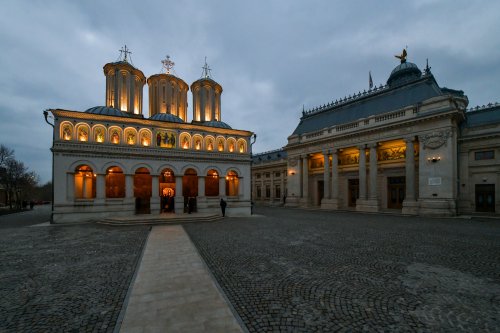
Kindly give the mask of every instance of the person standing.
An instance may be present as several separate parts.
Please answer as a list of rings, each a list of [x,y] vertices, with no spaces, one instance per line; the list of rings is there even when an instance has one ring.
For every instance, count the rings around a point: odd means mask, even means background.
[[[226,201],[223,200],[223,198],[221,198],[220,203],[221,210],[222,212],[222,216],[225,217],[225,210],[227,205]]]

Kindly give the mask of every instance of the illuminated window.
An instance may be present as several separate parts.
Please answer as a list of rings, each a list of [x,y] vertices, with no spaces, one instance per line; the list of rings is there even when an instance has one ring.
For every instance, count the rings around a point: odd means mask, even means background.
[[[141,135],[141,144],[144,146],[149,146],[151,142],[151,140],[149,135],[150,134],[146,132],[142,132]]]
[[[209,170],[206,177],[205,178],[205,195],[208,196],[218,196],[219,194],[219,178],[218,174],[216,170]]]
[[[83,165],[76,168],[74,177],[75,193],[75,199],[90,199],[95,198],[96,194],[95,188],[96,180],[96,176],[93,172],[92,168],[86,165]]]
[[[226,194],[229,196],[237,196],[239,193],[239,181],[238,174],[234,171],[229,171],[226,177]]]
[[[121,198],[125,197],[125,176],[121,168],[117,167],[111,167],[107,169],[106,174],[105,184],[106,190],[106,198]]]
[[[78,128],[78,140],[81,141],[88,141],[88,130],[85,126],[81,126],[79,127]]]
[[[104,141],[104,129],[102,128],[96,128],[94,131],[94,140],[99,143],[105,142]]]
[[[112,130],[111,135],[111,142],[114,144],[118,144],[120,143],[120,139],[119,132],[117,129],[113,129],[115,130]]]
[[[62,138],[65,140],[71,140],[72,134],[72,129],[71,125],[67,124],[66,123],[63,127],[62,132]]]

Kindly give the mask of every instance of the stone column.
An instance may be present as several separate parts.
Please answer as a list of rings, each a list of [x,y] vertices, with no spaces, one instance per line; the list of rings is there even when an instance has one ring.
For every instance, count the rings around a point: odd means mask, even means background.
[[[406,180],[406,189],[405,200],[415,200],[415,166],[414,151],[414,147],[413,138],[407,138],[406,141],[405,164],[406,177],[405,182]]]
[[[403,202],[402,213],[406,214],[415,215],[418,213],[418,204],[416,200],[415,189],[415,168],[414,145],[414,137],[410,137],[405,139],[406,144],[405,159],[405,183],[406,189],[405,198]]]
[[[358,147],[359,151],[359,199],[364,200],[366,199],[366,163],[365,146],[363,145]]]
[[[125,177],[125,202],[129,203],[133,203],[134,201],[134,175],[126,174]]]
[[[302,158],[302,169],[301,167],[302,175],[302,197],[300,201],[302,206],[307,206],[309,201],[309,197],[308,190],[309,186],[308,163],[308,155],[303,155]]]
[[[96,174],[96,203],[99,202],[104,202],[105,200],[105,174]]]
[[[330,176],[329,153],[328,151],[327,151],[323,151],[324,163],[324,172],[323,176],[324,180],[324,199],[330,199],[331,195]]]
[[[271,206],[273,204],[275,195],[274,190],[274,171],[271,171],[270,174],[270,195],[269,202]]]
[[[332,153],[332,180],[331,184],[332,188],[331,191],[331,195],[332,199],[334,199],[338,200],[339,188],[338,166],[338,150],[333,148]]]
[[[182,181],[183,181],[183,176],[177,176],[176,174],[175,178],[176,182],[175,195],[175,213],[178,214],[183,214],[184,212],[184,202]]]
[[[221,197],[225,197],[226,195],[226,181],[225,177],[220,177],[219,180],[219,196]]]
[[[378,144],[374,143],[370,145],[370,159],[369,180],[370,184],[369,199],[372,200],[377,200],[377,145]]]
[[[205,195],[205,176],[198,176],[198,197],[204,197]]]
[[[197,210],[199,212],[204,212],[205,210],[208,206],[207,198],[205,195],[205,176],[198,176],[198,197],[196,198]]]
[[[284,182],[286,173],[287,171],[285,170],[280,172],[281,179],[280,180],[280,203],[284,202],[283,201],[283,199],[286,193]]]
[[[67,191],[67,200],[71,202],[75,200],[75,175],[72,171],[71,173],[67,173],[67,187],[66,185]]]
[[[157,175],[153,174],[154,175],[151,175],[152,179],[151,184],[151,189],[150,208],[150,212],[155,214],[161,212],[160,202],[159,181],[159,175]]]
[[[367,200],[366,181],[366,158],[364,145],[359,147],[360,151],[359,160],[359,188],[360,196],[356,203],[356,211],[362,211],[377,212],[379,209],[377,197],[377,165],[376,144],[372,144],[370,147],[370,179],[369,177],[370,185],[370,192]]]

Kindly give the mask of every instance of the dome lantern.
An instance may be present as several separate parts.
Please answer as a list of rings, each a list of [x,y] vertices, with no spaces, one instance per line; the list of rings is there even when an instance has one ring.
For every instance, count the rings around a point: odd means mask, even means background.
[[[131,53],[126,46],[120,50],[121,55],[119,60],[116,62],[106,64],[103,68],[104,74],[106,77],[106,106],[131,114],[142,115],[142,101],[143,97],[142,92],[145,81],[145,77],[142,71],[136,68],[129,62],[128,57]]]

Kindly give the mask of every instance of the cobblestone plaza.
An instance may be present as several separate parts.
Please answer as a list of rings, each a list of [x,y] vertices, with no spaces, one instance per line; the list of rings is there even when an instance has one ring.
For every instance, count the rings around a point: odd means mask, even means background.
[[[244,329],[250,332],[407,332],[498,332],[500,308],[500,229],[499,219],[433,219],[414,217],[258,207],[254,216],[245,218],[226,218],[218,222],[185,224],[185,229],[233,308]],[[64,331],[112,332],[119,329],[127,293],[149,232],[149,227],[110,227],[92,224],[54,227],[17,227],[0,220],[0,332],[23,331],[37,332]]]
[[[185,228],[242,320],[250,332],[282,331],[291,332],[364,331],[368,332],[387,331],[455,332],[460,331],[477,332],[500,331],[498,319],[500,314],[500,229],[499,220],[431,219],[410,217],[265,208],[259,208],[258,214],[265,216],[212,224],[189,225]]]

